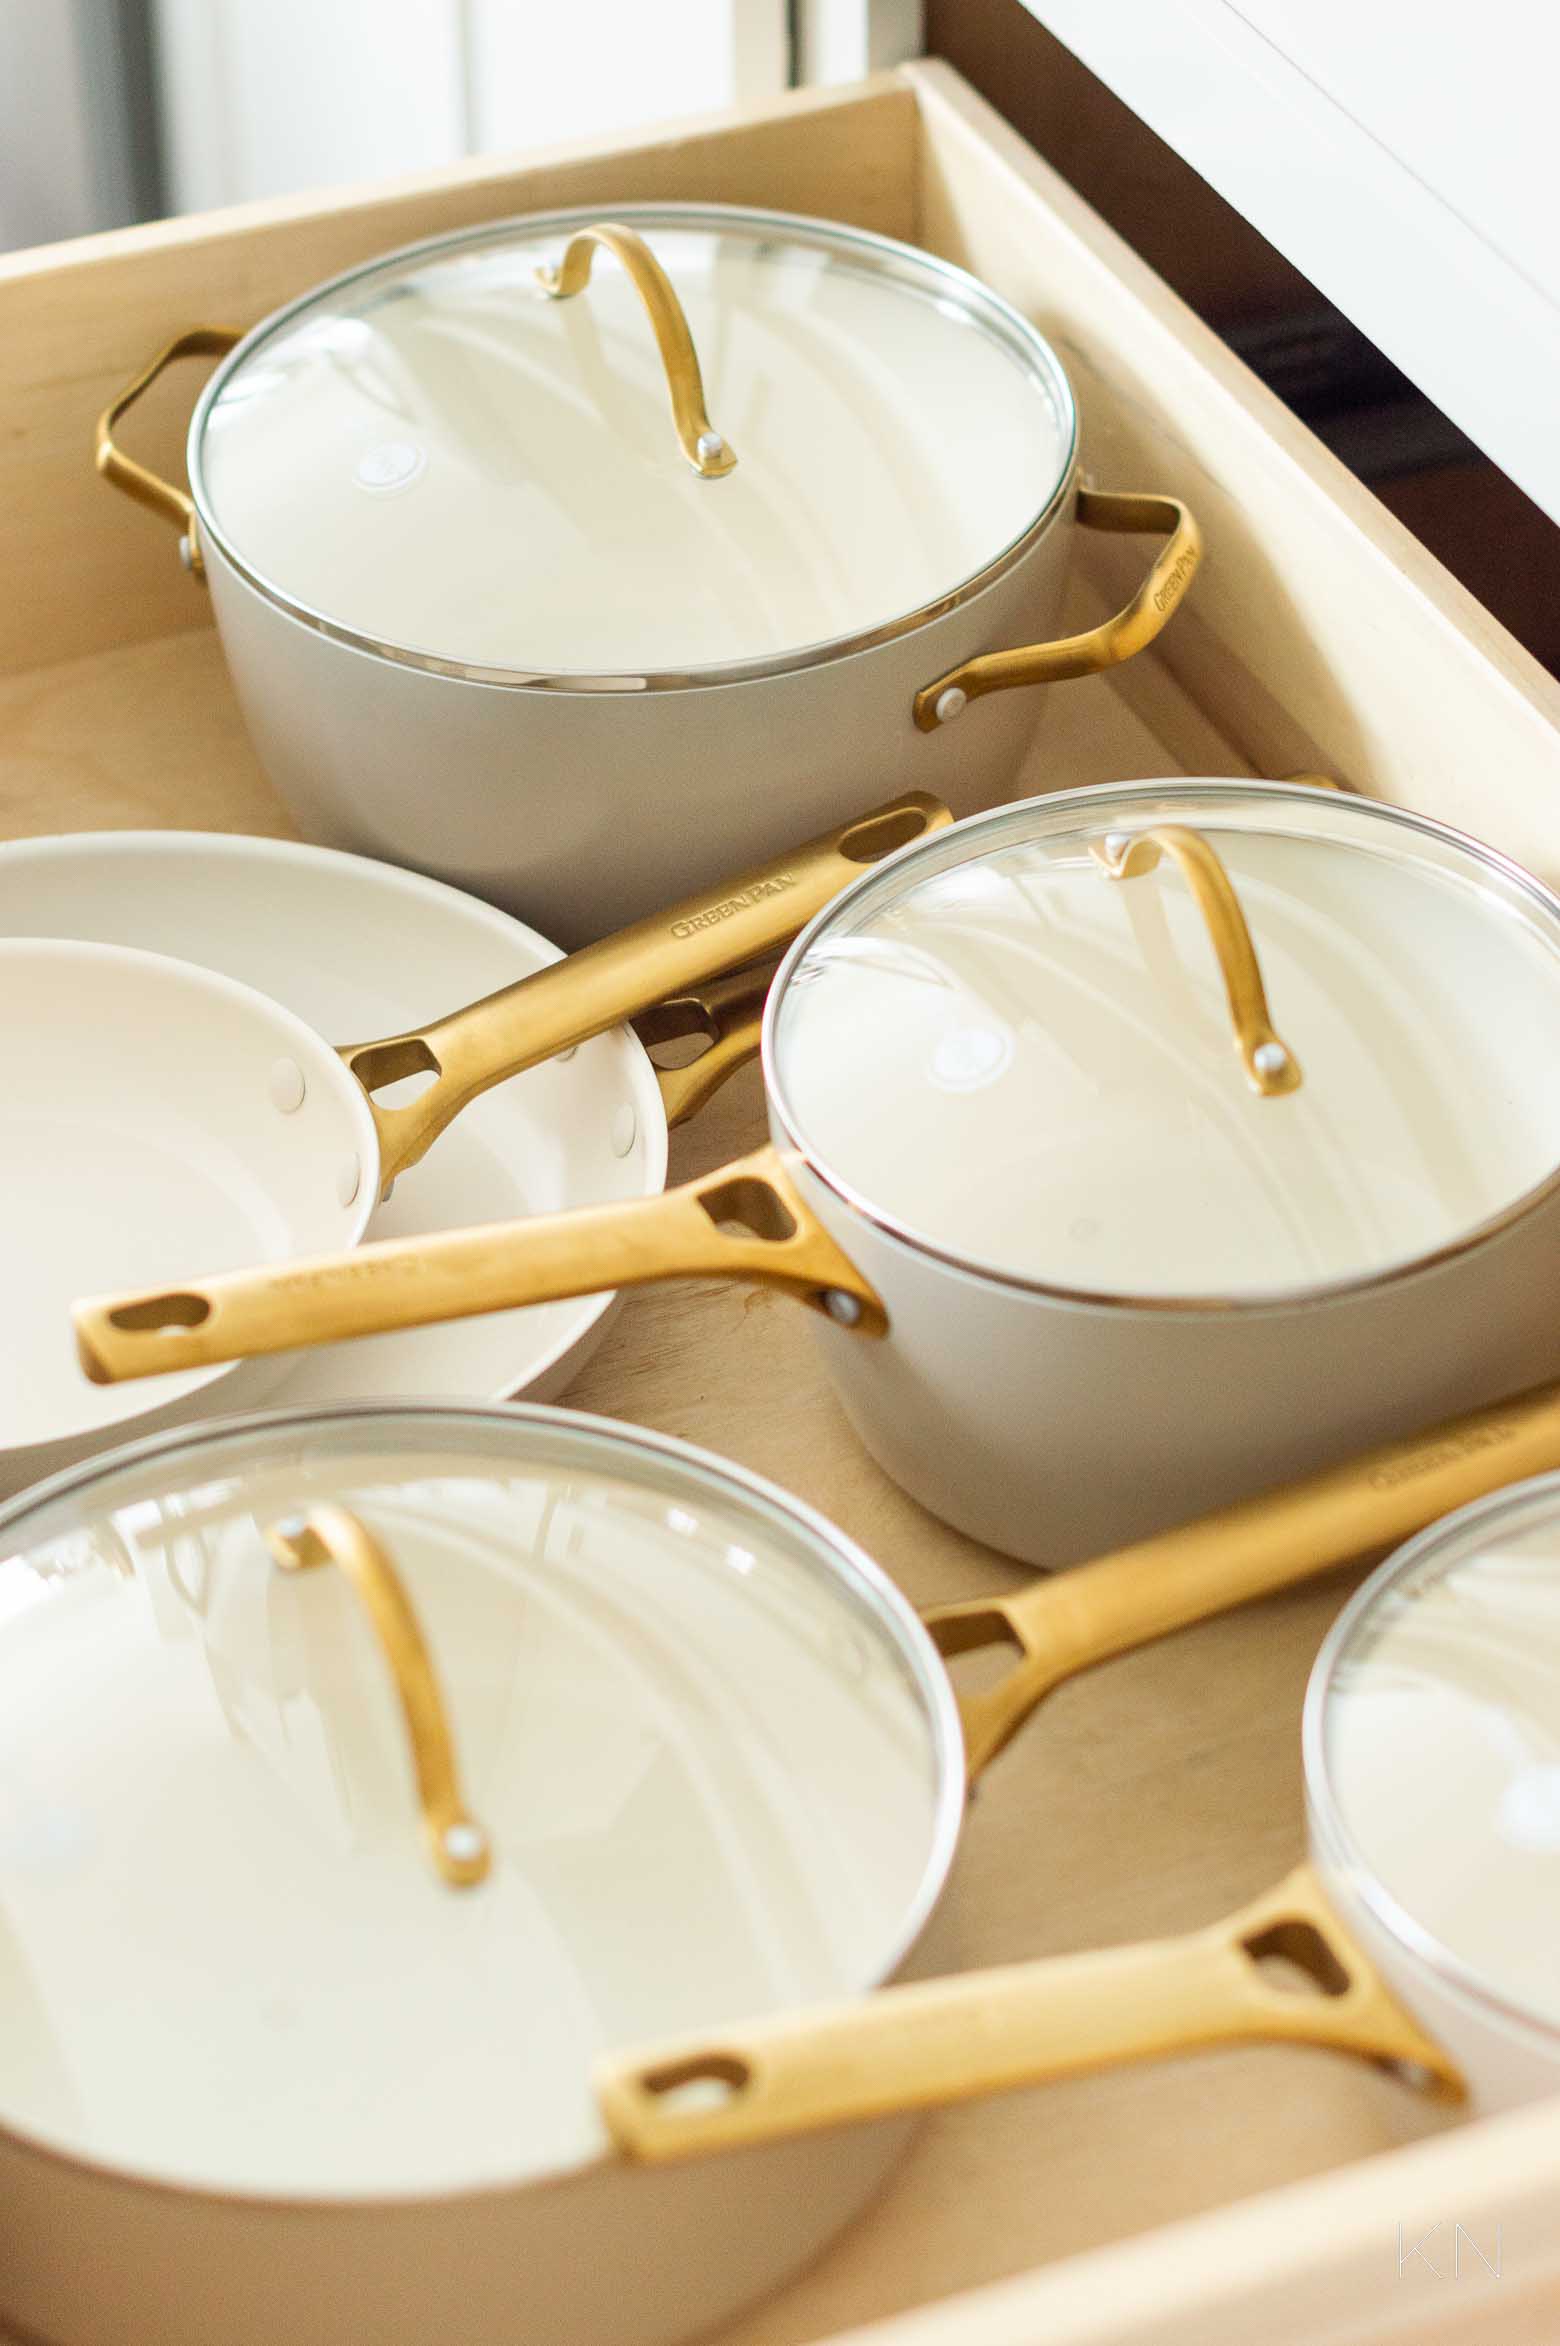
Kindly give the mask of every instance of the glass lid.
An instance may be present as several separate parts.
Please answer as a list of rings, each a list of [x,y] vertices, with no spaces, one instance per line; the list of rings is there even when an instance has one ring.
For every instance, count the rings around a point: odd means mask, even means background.
[[[259,328],[216,375],[192,423],[188,470],[204,530],[249,578],[291,611],[379,652],[511,682],[696,682],[703,671],[791,666],[799,653],[892,632],[1000,565],[1053,505],[1071,470],[1075,421],[1066,377],[1039,334],[968,275],[911,248],[825,223],[721,208],[628,205],[608,216],[631,240],[570,245],[602,212],[539,215],[422,245],[333,281]],[[681,382],[679,311],[702,390],[678,434],[668,385]],[[573,252],[558,298],[537,280]],[[664,358],[652,309],[674,347]],[[670,280],[670,312],[654,280]]]
[[[1547,1078],[1560,1028],[1560,902],[1499,856],[1417,817],[1320,789],[1200,781],[1077,790],[967,820],[896,859],[818,918],[788,960],[769,1007],[768,1080],[781,1119],[820,1175],[877,1223],[948,1258],[1070,1296],[1189,1305],[1291,1293],[1377,1275],[1461,1242],[1549,1180],[1560,1162],[1560,1087]]]
[[[1318,1663],[1305,1715],[1307,1783],[1319,1845],[1346,1865],[1352,1885],[1399,1939],[1454,1980],[1560,2031],[1560,1476],[1549,1475],[1482,1502],[1419,1537],[1367,1582],[1337,1625]]]
[[[302,2198],[438,2192],[559,2169],[605,2148],[588,2072],[603,2049],[867,1987],[895,1964],[937,1891],[958,1829],[963,1788],[952,1696],[903,1600],[858,1550],[776,1492],[681,1446],[559,1413],[394,1406],[249,1420],[131,1448],[8,1509],[0,1526],[0,2124],[86,2159],[212,2190]],[[430,1659],[448,1739],[408,1732],[419,1642]]]

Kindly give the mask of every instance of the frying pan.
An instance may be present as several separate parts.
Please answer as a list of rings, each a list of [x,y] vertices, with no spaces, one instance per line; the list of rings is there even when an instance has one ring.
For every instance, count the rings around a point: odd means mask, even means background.
[[[877,1881],[875,1916],[847,1975],[923,1970],[935,1962],[964,1791],[955,1702],[934,1648],[957,1652],[998,1622],[1026,1647],[1002,1703],[1008,1731],[1050,1686],[1107,1655],[1392,1540],[1439,1508],[1560,1457],[1560,1385],[1040,1585],[1010,1606],[911,1610],[864,1556],[798,1504],[686,1445],[564,1412],[414,1406],[285,1414],[199,1429],[79,1469],[5,1512],[6,1541],[23,1570],[58,1571],[60,1544],[99,1567],[98,1604],[34,1607],[54,1647],[26,1643],[27,1620],[14,1613],[0,1661],[10,1669],[13,1763],[33,1721],[46,1749],[56,1680],[122,1731],[125,1768],[105,1767],[84,1724],[46,1787],[108,1823],[114,1802],[137,1811],[147,1761],[166,1772],[170,1733],[209,1706],[129,1699],[152,1669],[223,1659],[226,1699],[244,1732],[211,1739],[220,1786],[188,1781],[159,1804],[135,1870],[111,1865],[113,1839],[78,1830],[60,1859],[109,1929],[143,1900],[142,1927],[170,1934],[170,1968],[208,1998],[209,1969],[190,1954],[233,1932],[202,1864],[192,1877],[187,1828],[223,1814],[230,1882],[263,1864],[256,1950],[237,1949],[223,1995],[233,2015],[296,2006],[270,2058],[335,2114],[343,2088],[396,2127],[373,2130],[371,2173],[341,2171],[262,2100],[270,2129],[245,2125],[220,2092],[216,2141],[152,2112],[113,2031],[129,2003],[100,2019],[90,1963],[66,1965],[56,1883],[26,1873],[27,1839],[6,1860],[57,1957],[50,2020],[90,2026],[121,2133],[98,2136],[58,2098],[0,2063],[0,2318],[83,2346],[236,2346],[390,2335],[413,2346],[448,2338],[450,2304],[470,2345],[660,2346],[703,2329],[776,2284],[825,2244],[878,2187],[911,2127],[907,2116],[784,2139],[822,2117],[914,2099],[874,2043],[833,2081],[843,2109],[807,2074],[786,2112],[757,2097],[754,2130],[768,2134],[740,2157],[677,2161],[672,2152],[714,2147],[777,2044],[785,2086],[808,2039],[744,2026],[614,2065],[604,2082],[617,2150],[597,2132],[539,2165],[525,2147],[530,2111],[508,2121],[486,2026],[529,2011],[544,2034],[558,2018],[544,1996],[528,2006],[486,1926],[500,1924],[534,1848],[573,1882],[576,1912],[622,1920],[625,1898],[638,1935],[596,1926],[585,1934],[588,1975],[681,2010],[718,1997],[701,1965],[735,1918],[764,1811],[791,1818],[803,1853],[856,1831],[856,1870],[822,1918],[836,1924]],[[565,1675],[550,1706],[530,1680],[518,1770],[506,1652],[532,1653],[548,1618],[618,1614],[630,1672],[661,1638],[672,1732],[704,1735],[708,1791],[724,1815],[754,1751],[725,1722],[738,1710],[762,1722],[757,1773],[772,1791],[728,1867],[712,1857],[689,1873],[647,1831],[644,1730],[649,1713],[626,1720],[626,1745],[598,1679],[583,1691]],[[603,1485],[555,1530],[526,1511],[539,1447],[576,1475],[583,1452],[640,1508],[658,1493],[651,1549],[617,1516],[579,1548]],[[333,2099],[297,2042],[322,1979],[368,2044],[361,2071],[336,2063]],[[496,1576],[464,1570],[474,1517],[453,1544],[438,1475],[502,1496]],[[796,1681],[750,1618],[790,1619],[795,1650],[829,1658],[806,1682],[814,1741],[795,1749]],[[663,2087],[678,2069],[729,2097],[693,2134],[668,2123],[694,2114],[636,2082],[646,2066]],[[843,1717],[874,1721],[870,1796],[830,1778]],[[943,2066],[915,2066],[923,2100],[972,2088],[973,2059],[961,2010]],[[279,1564],[328,1563],[302,1613],[268,1590],[260,1526]],[[392,1928],[405,1980],[394,1965],[362,1988],[354,1954],[369,1917]],[[161,1646],[139,1616],[161,1593],[164,1538],[186,1550],[169,1599],[178,1619]],[[162,1951],[125,1932],[154,2021],[168,2016]],[[366,1657],[391,1731],[392,1759],[377,1770],[358,1666]],[[920,1988],[888,1989],[861,2013],[911,2014],[918,2053],[927,2027]],[[570,1803],[613,1821],[598,1860],[568,1837]],[[333,1682],[323,1709],[300,1704],[296,1662],[306,1648]],[[280,1769],[303,1830],[278,1836],[269,1775]],[[495,1624],[490,1591],[519,1575],[522,1623]],[[189,2092],[189,2021],[166,2065],[168,2095]],[[309,1717],[330,1730],[331,1766],[310,1768]],[[1193,1950],[1194,1985],[1244,1958]],[[1070,2012],[1103,2040],[1102,1990]],[[92,1540],[104,1511],[137,1553]],[[415,1771],[394,1750],[399,1687]],[[68,1639],[86,1633],[90,1669],[69,1668]],[[498,2001],[468,2020],[464,1980]],[[371,1515],[385,1543],[376,1558],[355,1506]],[[583,2073],[560,2082],[590,2117]],[[728,1668],[705,1640],[724,1617]]]
[[[332,1052],[275,1003],[190,965],[61,940],[14,940],[0,966],[13,1029],[31,1023],[19,1091],[28,1133],[1,1176],[22,1311],[12,1329],[10,1415],[0,1421],[0,1472],[12,1488],[65,1464],[135,1417],[145,1427],[213,1405],[214,1363],[159,1397],[150,1411],[89,1392],[53,1336],[60,1310],[89,1264],[117,1270],[187,1260],[190,1245],[229,1265],[357,1245],[377,1201],[468,1104],[497,1083],[697,983],[771,951],[861,868],[949,817],[934,801],[917,797],[889,805],[426,1026]],[[710,1049],[689,1067],[666,1072],[662,1091],[674,1119],[696,1107],[756,1040],[755,1002],[734,974],[716,999]],[[224,1400],[255,1393],[284,1371],[280,1365],[225,1381]],[[416,1099],[382,1097],[411,1078],[424,1082]]]

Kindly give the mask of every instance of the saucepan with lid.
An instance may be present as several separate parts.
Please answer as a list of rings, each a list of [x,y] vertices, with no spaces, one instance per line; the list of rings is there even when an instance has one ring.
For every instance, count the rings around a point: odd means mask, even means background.
[[[913,795],[832,831],[436,1020],[376,1041],[334,1049],[293,1012],[221,972],[107,940],[10,936],[0,942],[0,994],[12,1033],[10,1142],[1,1174],[11,1315],[0,1411],[0,1474],[13,1488],[125,1433],[257,1394],[256,1370],[205,1365],[161,1393],[90,1388],[62,1334],[64,1309],[90,1267],[112,1279],[176,1270],[192,1248],[236,1266],[262,1253],[277,1261],[359,1241],[380,1198],[462,1111],[499,1082],[650,1010],[694,984],[772,951],[867,863],[949,817],[935,802]],[[665,1175],[665,1117],[688,1113],[757,1038],[764,968],[713,1005],[714,1045],[699,1062],[661,1077],[631,1044],[633,1091],[613,1111],[628,1121],[609,1163],[657,1190]],[[271,955],[291,916],[270,905]],[[567,1147],[567,1119],[550,1142],[544,1128],[536,1145]],[[537,1326],[537,1367],[544,1363],[549,1331]],[[131,864],[119,860],[120,888],[134,883]],[[285,1364],[258,1364],[260,1385]]]
[[[652,2173],[614,2154],[594,2096],[592,2062],[614,2048],[831,2000],[949,1960],[950,1873],[967,1779],[1049,1686],[1113,1653],[1399,1537],[1435,1510],[1560,1458],[1558,1387],[1039,1586],[1023,1602],[1027,1658],[1005,1688],[1000,1719],[954,1698],[938,1649],[963,1650],[972,1608],[944,1606],[921,1622],[878,1569],[832,1526],[766,1484],[676,1442],[550,1409],[381,1404],[224,1421],[82,1465],[0,1512],[0,2324],[82,2346],[323,2346],[344,2336],[574,2346],[656,2346],[703,2329],[801,2264],[864,2202],[904,2143],[909,2121]]]
[[[791,2016],[604,2065],[602,2099],[621,2147],[645,2160],[752,2143],[1200,2046],[1268,2040],[1334,2047],[1393,2065],[1487,2113],[1560,2094],[1560,1964],[1556,1952],[1556,1882],[1560,1859],[1560,1477],[1551,1474],[1482,1499],[1413,1539],[1362,1585],[1323,1644],[1306,1691],[1303,1736],[1310,1861],[1247,1909],[1193,1936],[891,1990],[864,2007]],[[1263,1974],[1269,1961],[1288,1966],[1284,1985]]]
[[[1175,499],[1082,486],[1073,396],[1055,352],[1032,325],[967,273],[910,246],[827,222],[741,208],[665,203],[533,215],[412,245],[315,288],[244,335],[207,327],[180,334],[110,405],[98,426],[98,463],[111,482],[176,521],[190,566],[205,576],[237,690],[263,761],[306,835],[422,867],[503,902],[572,945],[899,788],[929,789],[965,813],[1009,789],[1039,713],[1034,685],[1110,666],[1148,643],[1176,608],[1199,559],[1196,525]],[[189,428],[187,490],[152,474],[115,443],[118,417],[172,359],[222,354]],[[1142,586],[1118,616],[1080,636],[1055,635],[1072,538],[1079,527],[1165,538]]]
[[[1480,843],[1404,811],[1309,787],[1193,780],[1066,792],[963,821],[854,885],[796,941],[768,997],[764,1054],[773,1147],[648,1204],[359,1255],[348,1271],[200,1281],[78,1308],[78,1339],[89,1374],[113,1378],[595,1287],[722,1270],[788,1287],[814,1305],[827,1365],[857,1432],[887,1471],[928,1508],[1000,1550],[1041,1565],[1093,1554],[1560,1369],[1560,1325],[1550,1305],[1560,1261],[1560,1090],[1546,1078],[1560,1021],[1560,902],[1541,884]]]

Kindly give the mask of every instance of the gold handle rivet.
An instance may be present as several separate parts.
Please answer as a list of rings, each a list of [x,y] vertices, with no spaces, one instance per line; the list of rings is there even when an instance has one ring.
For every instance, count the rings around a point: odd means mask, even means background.
[[[961,714],[967,705],[967,696],[964,689],[951,685],[940,694],[935,704],[934,712],[939,722],[944,723],[950,722]]]
[[[454,1862],[461,1865],[473,1863],[485,1854],[488,1846],[486,1836],[478,1825],[468,1819],[453,1823],[445,1828],[442,1835],[442,1845],[446,1855]]]
[[[1283,1073],[1289,1065],[1289,1053],[1283,1044],[1277,1041],[1268,1041],[1258,1046],[1253,1053],[1252,1062],[1255,1071],[1265,1077],[1275,1077]]]

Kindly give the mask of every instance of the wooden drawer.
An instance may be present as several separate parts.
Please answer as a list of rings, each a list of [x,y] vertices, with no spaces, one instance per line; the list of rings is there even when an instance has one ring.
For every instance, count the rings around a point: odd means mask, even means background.
[[[335,269],[420,234],[542,205],[660,195],[770,204],[839,218],[919,241],[970,266],[1040,322],[1062,350],[1083,404],[1086,461],[1102,483],[1184,494],[1203,521],[1210,553],[1195,595],[1154,653],[1117,674],[1055,689],[1027,776],[1031,788],[1167,773],[1331,772],[1356,787],[1466,825],[1560,879],[1560,691],[952,73],[932,63],[729,119],[502,169],[489,161],[319,207],[304,200],[129,232],[0,262],[0,494],[10,575],[0,622],[0,822],[9,834],[153,823],[270,832],[288,828],[242,734],[201,590],[178,570],[167,533],[101,489],[90,472],[90,424],[108,393],[155,343],[196,320],[247,323]],[[886,2194],[809,2275],[726,2332],[721,2346],[867,2346],[1255,2346],[1408,2337],[1478,2346],[1552,2345],[1560,2317],[1560,2106],[1475,2126],[1436,2118],[1394,2082],[1327,2054],[1243,2049],[1066,2085],[934,2117]],[[970,1821],[958,1890],[964,1959],[990,1962],[1195,1925],[1277,1879],[1301,1847],[1298,1704],[1311,1657],[1342,1593],[1337,1580],[1176,1638],[1062,1690],[996,1769]],[[570,1398],[705,1443],[790,1486],[862,1540],[920,1601],[1002,1587],[1014,1571],[927,1518],[857,1450],[820,1380],[798,1313],[763,1297],[692,1289],[633,1300]],[[674,1172],[691,1175],[757,1138],[762,1094],[750,1070],[674,1148]],[[164,385],[137,438],[175,471],[190,385]],[[1082,623],[1117,585],[1109,541],[1088,540],[1076,602]]]

